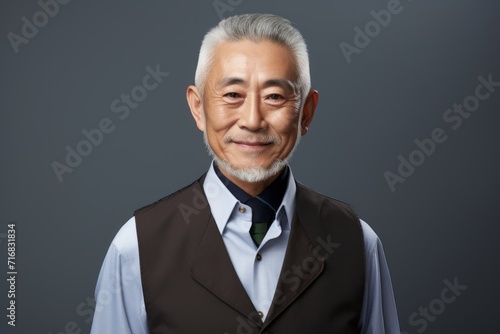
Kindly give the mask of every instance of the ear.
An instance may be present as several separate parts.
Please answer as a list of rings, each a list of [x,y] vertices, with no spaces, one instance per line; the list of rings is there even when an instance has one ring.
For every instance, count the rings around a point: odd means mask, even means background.
[[[193,117],[199,130],[201,131],[205,131],[204,121],[203,106],[201,96],[196,86],[190,85],[187,89],[186,94],[186,98]]]
[[[302,112],[301,129],[302,136],[303,136],[307,133],[308,129],[308,127],[312,121],[314,116],[317,105],[318,105],[319,95],[318,91],[314,90],[311,90],[308,95],[304,104]]]

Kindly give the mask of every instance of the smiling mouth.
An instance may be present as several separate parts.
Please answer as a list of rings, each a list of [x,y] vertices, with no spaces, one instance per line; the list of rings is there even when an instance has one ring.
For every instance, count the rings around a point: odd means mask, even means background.
[[[279,145],[281,143],[280,139],[273,136],[260,135],[252,136],[238,136],[226,135],[224,138],[224,142],[229,143],[234,143],[239,145],[256,146],[265,146],[271,144],[275,144]]]
[[[234,143],[238,145],[259,147],[266,146],[272,144],[271,142],[257,142],[239,141],[231,141]]]
[[[273,143],[271,142],[265,142],[243,141],[236,141],[234,140],[229,143],[235,144],[236,146],[241,152],[245,152],[254,154],[261,153],[269,149]]]

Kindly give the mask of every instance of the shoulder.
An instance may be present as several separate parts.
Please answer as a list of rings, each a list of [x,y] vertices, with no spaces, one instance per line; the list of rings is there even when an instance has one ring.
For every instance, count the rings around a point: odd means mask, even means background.
[[[377,250],[377,248],[381,247],[381,242],[378,236],[372,228],[364,220],[360,219],[360,222],[363,233],[365,246],[367,254],[367,255],[372,254]]]
[[[348,221],[351,222],[350,226],[357,226],[361,231],[363,238],[365,250],[367,256],[380,252],[382,248],[381,242],[378,236],[368,223],[358,217],[357,213],[351,205],[347,203],[320,193],[305,186],[297,182],[297,201],[299,202],[306,203],[306,205],[301,205],[304,209],[311,211],[313,210],[318,212],[321,217],[330,214],[334,214],[349,218]],[[327,220],[331,223],[333,221]]]
[[[302,210],[317,211],[320,215],[331,214],[333,213],[338,215],[342,215],[354,220],[358,221],[359,219],[355,211],[350,204],[328,196],[311,189],[296,181],[297,187],[297,191],[296,195],[297,205],[301,207]]]
[[[156,201],[140,208],[135,211],[136,216],[139,213],[144,213],[148,211],[157,206],[162,206],[160,205],[164,204],[169,201],[175,200],[184,195],[185,195],[188,190],[194,186],[200,181],[198,180],[197,180],[192,183]]]
[[[364,252],[364,237],[359,218],[354,209],[348,204],[344,202],[325,195],[297,183],[296,202],[296,209],[295,211],[299,221],[311,240],[317,240],[318,237],[324,238],[328,236],[334,237],[337,243],[343,244],[346,252],[362,255]]]
[[[137,241],[136,224],[135,217],[131,217],[120,229],[115,236],[111,244],[110,248],[110,252],[112,251],[116,253],[116,255],[121,256],[128,257],[133,255],[137,250]]]
[[[162,208],[168,204],[170,204],[173,202],[186,202],[186,196],[191,197],[194,201],[200,195],[203,190],[202,186],[205,174],[190,184],[152,203],[138,209],[134,213],[135,217],[139,214],[145,214],[154,209],[160,207]]]

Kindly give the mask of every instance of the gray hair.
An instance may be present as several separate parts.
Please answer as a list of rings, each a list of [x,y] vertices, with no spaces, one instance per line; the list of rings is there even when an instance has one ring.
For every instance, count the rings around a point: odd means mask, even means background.
[[[309,58],[306,44],[304,39],[298,30],[291,25],[290,21],[279,16],[268,14],[244,14],[230,17],[220,21],[218,25],[210,30],[203,39],[199,54],[198,62],[195,75],[195,84],[202,95],[208,74],[213,64],[215,50],[218,45],[223,42],[239,41],[247,39],[256,42],[264,40],[268,40],[284,46],[290,49],[294,56],[297,68],[298,80],[297,84],[300,92],[301,108],[305,100],[311,87],[311,83],[309,67]]]

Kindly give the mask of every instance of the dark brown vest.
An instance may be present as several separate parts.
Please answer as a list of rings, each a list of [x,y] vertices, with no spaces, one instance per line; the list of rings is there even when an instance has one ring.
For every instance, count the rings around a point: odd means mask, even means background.
[[[202,185],[203,178],[179,191],[135,212],[139,249],[142,282],[149,327],[151,334],[163,333],[190,334],[206,333],[211,334],[300,333],[337,333],[342,334],[357,333],[363,295],[365,268],[363,235],[358,217],[349,206],[313,191],[297,183],[296,208],[283,266],[271,309],[263,324],[237,276],[211,213]]]

